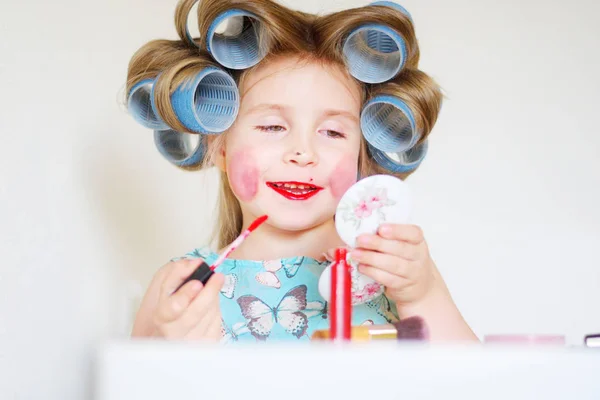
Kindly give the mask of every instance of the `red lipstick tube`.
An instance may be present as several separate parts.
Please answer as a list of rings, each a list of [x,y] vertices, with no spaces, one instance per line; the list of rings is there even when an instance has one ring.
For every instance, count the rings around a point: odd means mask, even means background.
[[[331,340],[336,341],[350,341],[351,337],[351,317],[352,313],[351,298],[351,279],[350,268],[346,261],[347,249],[336,249],[335,258],[335,262],[332,267],[330,311],[331,331]]]

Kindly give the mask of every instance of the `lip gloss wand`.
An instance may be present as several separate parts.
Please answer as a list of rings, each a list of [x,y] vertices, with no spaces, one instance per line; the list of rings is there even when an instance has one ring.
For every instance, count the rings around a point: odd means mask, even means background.
[[[215,261],[212,265],[208,266],[204,261],[175,291],[175,292],[188,282],[192,280],[199,280],[204,286],[213,274],[215,269],[240,245],[241,245],[246,238],[257,228],[268,219],[268,215],[263,215],[255,220],[252,224],[235,239]]]

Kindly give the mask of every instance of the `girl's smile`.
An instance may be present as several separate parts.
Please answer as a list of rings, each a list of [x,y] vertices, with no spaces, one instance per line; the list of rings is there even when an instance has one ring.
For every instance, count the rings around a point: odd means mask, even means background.
[[[284,197],[290,200],[307,200],[312,197],[319,193],[324,188],[322,187],[306,183],[294,181],[290,182],[267,182],[267,186],[268,186],[275,191]]]

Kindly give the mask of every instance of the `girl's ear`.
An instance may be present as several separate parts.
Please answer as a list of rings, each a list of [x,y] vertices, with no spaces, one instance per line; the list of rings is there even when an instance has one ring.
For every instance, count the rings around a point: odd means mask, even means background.
[[[226,171],[226,153],[224,135],[220,134],[218,135],[207,135],[207,145],[208,149],[207,153],[211,155],[213,164],[220,170],[224,172]]]

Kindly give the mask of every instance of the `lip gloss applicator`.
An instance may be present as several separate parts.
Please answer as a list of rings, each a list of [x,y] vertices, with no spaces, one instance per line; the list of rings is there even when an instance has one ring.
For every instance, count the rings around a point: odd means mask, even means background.
[[[238,247],[242,244],[245,239],[257,228],[268,219],[268,215],[263,215],[255,220],[252,224],[235,239],[215,261],[212,265],[208,266],[208,263],[202,262],[201,264],[175,291],[175,292],[188,282],[192,280],[199,280],[204,286],[213,275],[215,269]]]

